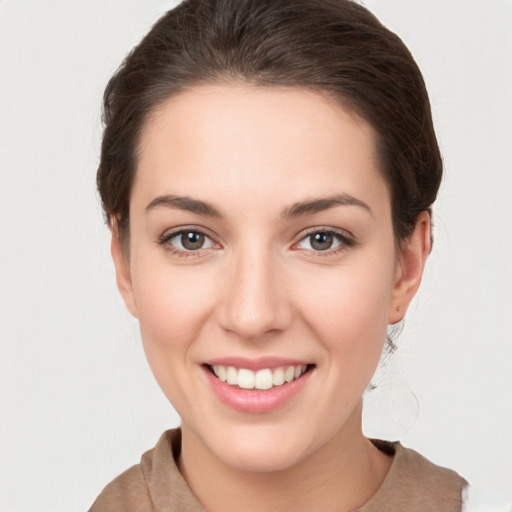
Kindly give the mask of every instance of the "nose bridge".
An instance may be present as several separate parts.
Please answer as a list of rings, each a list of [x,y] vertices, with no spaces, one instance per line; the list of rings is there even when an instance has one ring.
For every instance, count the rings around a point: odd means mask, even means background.
[[[282,274],[279,270],[279,258],[265,245],[254,240],[235,249],[230,260],[226,290],[221,308],[220,319],[223,328],[233,332],[244,338],[253,339],[260,337],[270,331],[279,331],[285,328],[290,319],[291,313],[287,299]]]

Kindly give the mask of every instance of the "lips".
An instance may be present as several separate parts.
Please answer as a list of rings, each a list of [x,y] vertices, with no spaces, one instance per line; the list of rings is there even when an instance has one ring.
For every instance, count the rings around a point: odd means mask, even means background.
[[[271,358],[255,360],[226,359],[211,361],[203,365],[211,388],[221,401],[232,408],[241,412],[258,413],[269,412],[286,404],[301,390],[309,379],[315,366],[301,361],[295,361]]]

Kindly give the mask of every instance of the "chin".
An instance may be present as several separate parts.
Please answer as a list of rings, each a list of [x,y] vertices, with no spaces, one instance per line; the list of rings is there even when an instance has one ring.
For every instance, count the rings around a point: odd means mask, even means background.
[[[234,447],[231,452],[222,454],[223,462],[230,467],[239,471],[257,473],[273,473],[287,470],[296,465],[302,459],[301,454],[295,450],[291,451],[287,451],[283,450],[277,451],[267,447],[260,449],[253,444],[252,446]]]
[[[239,471],[261,473],[272,473],[286,470],[296,465],[307,456],[310,443],[296,432],[284,431],[274,426],[255,425],[250,428],[240,427],[214,439],[209,436],[205,442],[211,446],[210,451],[226,465]]]

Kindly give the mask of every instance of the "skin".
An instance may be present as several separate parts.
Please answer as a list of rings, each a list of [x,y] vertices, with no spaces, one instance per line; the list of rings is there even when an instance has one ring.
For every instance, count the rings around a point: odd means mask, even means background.
[[[169,99],[149,119],[141,138],[138,168],[131,195],[129,254],[124,252],[113,224],[112,251],[120,290],[130,312],[139,319],[145,353],[157,381],[182,418],[183,441],[179,467],[196,495],[209,511],[253,510],[338,511],[353,509],[368,500],[380,486],[393,460],[376,449],[361,432],[362,396],[378,364],[388,325],[400,321],[418,288],[430,246],[429,214],[420,214],[413,235],[396,249],[391,218],[390,194],[376,158],[373,131],[367,123],[316,93],[294,88],[262,88],[234,84],[199,86]],[[225,356],[249,357],[274,356],[304,360],[315,366],[302,390],[281,408],[258,415],[234,410],[218,400],[205,379],[204,361]],[[364,204],[339,204],[294,216],[282,214],[298,203],[345,194]],[[221,217],[185,210],[177,204],[148,205],[165,195],[186,197],[207,202],[217,209]],[[181,227],[209,234],[203,249],[184,253],[178,236],[169,236]],[[310,233],[335,230],[353,242],[335,241],[333,250],[319,251],[311,246]]]

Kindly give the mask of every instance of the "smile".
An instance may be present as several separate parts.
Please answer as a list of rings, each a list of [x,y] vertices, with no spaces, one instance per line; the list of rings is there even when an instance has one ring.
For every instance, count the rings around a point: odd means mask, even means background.
[[[233,366],[215,365],[209,367],[219,380],[226,383],[231,386],[249,390],[254,389],[264,391],[291,382],[301,377],[308,369],[307,365],[284,366],[272,369],[266,368],[255,371],[245,368],[237,368]]]
[[[277,358],[262,358],[258,360],[251,360],[240,358],[229,358],[222,360],[210,361],[201,365],[210,388],[220,401],[232,409],[245,413],[268,413],[290,404],[307,384],[316,368],[316,364],[307,364],[303,361],[294,361]]]

